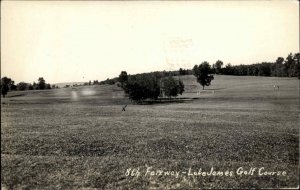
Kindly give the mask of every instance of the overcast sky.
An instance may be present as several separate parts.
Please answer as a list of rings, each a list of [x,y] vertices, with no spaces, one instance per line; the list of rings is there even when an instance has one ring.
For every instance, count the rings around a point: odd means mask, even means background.
[[[196,1],[164,2],[151,2],[135,1],[131,2],[65,1],[61,2],[45,1],[15,1],[11,2],[1,1],[1,77],[7,76],[18,82],[22,81],[29,82],[37,81],[38,77],[43,76],[49,83],[64,82],[76,82],[92,80],[101,80],[118,76],[121,71],[125,70],[130,74],[145,72],[167,70],[176,70],[181,67],[190,69],[196,64],[207,61],[211,64],[220,59],[226,64],[248,64],[265,61],[275,61],[278,56],[286,57],[290,52],[294,53],[299,52],[299,5],[297,1],[255,1],[251,2],[229,1],[210,1],[200,2]]]

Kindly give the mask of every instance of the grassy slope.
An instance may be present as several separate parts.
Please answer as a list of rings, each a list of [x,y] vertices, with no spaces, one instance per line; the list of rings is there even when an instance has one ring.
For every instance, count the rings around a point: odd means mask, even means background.
[[[299,142],[299,83],[298,79],[254,77],[216,76],[210,87],[199,95],[194,93],[201,89],[193,76],[183,76],[182,79],[186,86],[186,91],[181,97],[198,98],[186,103],[179,103],[144,105],[129,105],[125,112],[121,112],[121,106],[130,103],[116,86],[102,86],[80,87],[76,89],[57,89],[49,91],[10,93],[7,99],[2,99],[1,124],[1,183],[10,188],[95,188],[170,188],[208,188],[293,187],[298,186]],[[126,168],[139,167],[144,172],[147,165],[155,169],[178,170],[183,171],[189,168],[209,170],[212,166],[218,170],[257,167],[264,167],[270,170],[286,170],[288,177],[276,176],[264,176],[203,177],[195,176],[174,178],[165,176],[145,177],[125,177]],[[273,84],[279,84],[280,91],[273,91]]]

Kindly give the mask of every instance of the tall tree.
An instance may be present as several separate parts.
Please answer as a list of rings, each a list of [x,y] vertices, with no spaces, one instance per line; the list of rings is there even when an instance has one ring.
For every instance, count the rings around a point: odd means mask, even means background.
[[[287,76],[292,77],[293,75],[293,68],[292,70],[294,60],[293,57],[292,53],[290,53],[287,57],[284,64],[284,70],[287,75]]]
[[[179,71],[179,75],[186,75],[187,73],[188,72],[184,69],[180,68]]]
[[[1,77],[1,93],[4,99],[7,94],[9,90],[10,86],[12,82],[12,81],[11,79],[7,77],[3,77],[2,79]]]
[[[282,57],[278,57],[274,64],[273,63],[272,70],[272,74],[270,75],[278,77],[284,76],[283,72],[283,68],[284,58]]]
[[[43,90],[46,88],[46,83],[43,77],[39,77],[38,82],[37,86],[38,84],[38,89]]]
[[[125,82],[126,84],[128,80],[128,76],[126,71],[122,71],[119,76],[118,79],[118,80],[121,84],[121,87],[124,88]]]
[[[300,79],[300,53],[296,53],[294,56],[294,60],[295,64],[294,68],[295,72],[295,76],[299,77],[297,78]]]
[[[210,85],[212,80],[214,79],[213,75],[209,74],[211,73],[211,69],[209,63],[205,61],[206,62],[201,63],[199,66],[195,65],[193,69],[194,71],[194,75],[196,76],[197,80],[203,88],[203,90],[205,86],[209,86]]]
[[[214,64],[214,69],[215,67],[216,74],[222,74],[222,70],[223,62],[219,60],[215,62],[217,63]]]
[[[17,85],[15,85],[15,83],[12,79],[10,86],[9,87],[10,89],[8,90],[12,91],[17,90]]]
[[[38,88],[38,84],[35,82],[33,82],[33,90],[37,90]]]
[[[184,84],[183,83],[179,78],[178,83],[178,92],[181,96],[184,91]]]

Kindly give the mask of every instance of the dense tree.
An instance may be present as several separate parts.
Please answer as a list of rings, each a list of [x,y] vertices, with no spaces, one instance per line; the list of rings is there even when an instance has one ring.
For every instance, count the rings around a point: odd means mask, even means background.
[[[46,87],[46,83],[43,77],[39,77],[38,82],[38,89],[40,90],[44,90]]]
[[[181,96],[184,91],[184,84],[183,83],[179,78],[178,83],[178,87],[177,85],[178,89],[178,92]]]
[[[285,72],[287,76],[292,76],[292,72],[291,70],[293,63],[294,59],[293,61],[293,55],[290,53],[286,58],[284,65],[284,72]]]
[[[7,94],[10,88],[11,83],[12,85],[12,81],[11,79],[7,77],[3,77],[2,79],[1,77],[1,93],[4,99]]]
[[[293,68],[295,71],[295,76],[297,76],[300,80],[300,53],[296,53],[294,56],[294,64]]]
[[[281,77],[284,76],[283,68],[284,58],[282,57],[278,57],[274,64],[272,65],[271,70],[271,76]]]
[[[38,88],[38,84],[35,82],[33,82],[33,90],[37,90]]]
[[[179,75],[184,75],[184,71],[181,67],[179,70]]]
[[[299,53],[294,54],[294,56],[291,52],[287,57],[284,64],[284,69],[283,69],[287,74],[288,77],[299,77]]]
[[[202,86],[204,90],[205,85],[206,86],[209,86],[211,82],[214,78],[213,75],[209,74],[211,73],[211,69],[209,63],[205,61],[206,62],[201,63],[199,66],[195,65],[193,69],[195,75],[197,79],[197,83],[198,81]]]
[[[161,88],[162,88],[165,95],[170,98],[178,96],[178,94],[182,94],[184,91],[184,85],[180,79],[179,80],[175,80],[173,77],[169,76],[169,77],[163,79],[161,84],[162,84]]]
[[[122,89],[123,88],[125,84],[126,84],[128,80],[128,76],[126,71],[122,71],[119,76],[118,79],[118,80],[121,84]]]
[[[179,71],[179,75],[187,75],[189,73],[188,70],[180,68]]]
[[[106,84],[113,85],[115,84],[115,80],[107,78],[106,83]]]
[[[223,62],[219,60],[215,62],[217,63],[214,64],[215,73],[218,74],[222,74],[222,70]]]
[[[21,82],[17,84],[17,90],[21,91],[28,90],[30,85],[29,83]]]
[[[231,64],[229,62],[225,67],[223,71],[223,74],[228,75],[232,75],[233,73],[233,68]]]
[[[128,94],[128,95],[130,99],[139,103],[147,99],[157,99],[160,93],[160,87],[158,79],[154,74],[139,74],[137,75],[132,75],[128,77],[128,80],[123,89],[124,89],[125,93]]]
[[[28,89],[29,90],[34,90],[34,88],[32,84],[29,84]]]
[[[10,86],[10,91],[14,91],[17,90],[17,85],[13,84],[15,83],[12,79]]]
[[[261,71],[260,76],[271,76],[271,69],[272,63],[267,62],[263,62],[261,65],[260,69]]]
[[[46,83],[45,89],[51,89],[51,85],[48,83],[47,85]]]
[[[98,80],[94,80],[93,83],[93,85],[98,85],[99,84]]]

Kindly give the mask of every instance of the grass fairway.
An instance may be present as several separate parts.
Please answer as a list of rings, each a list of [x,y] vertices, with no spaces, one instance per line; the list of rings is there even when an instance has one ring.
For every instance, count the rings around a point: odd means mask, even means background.
[[[125,98],[123,93],[117,86],[95,86],[39,91],[9,92],[8,97],[1,100],[1,185],[8,189],[28,188],[47,189],[119,189],[214,188],[268,188],[297,187],[299,183],[299,80],[294,78],[216,76],[211,85],[203,92],[193,76],[181,76],[187,91],[180,97],[189,100],[178,103],[169,103],[145,105],[135,105]],[[210,171],[212,167],[217,171],[233,171],[233,176],[206,176],[188,175],[188,171]],[[181,172],[179,176],[157,175],[144,175],[151,166],[153,171],[160,170]],[[258,170],[261,166],[266,171],[285,171],[287,175],[258,175]],[[248,171],[252,167],[256,169],[253,175],[237,175],[236,170],[240,167]],[[130,168],[139,169],[140,176],[126,176],[125,171]],[[129,104],[125,112],[121,111],[123,104]],[[273,89],[274,84],[281,86],[279,91]],[[197,94],[198,89],[201,93]]]

